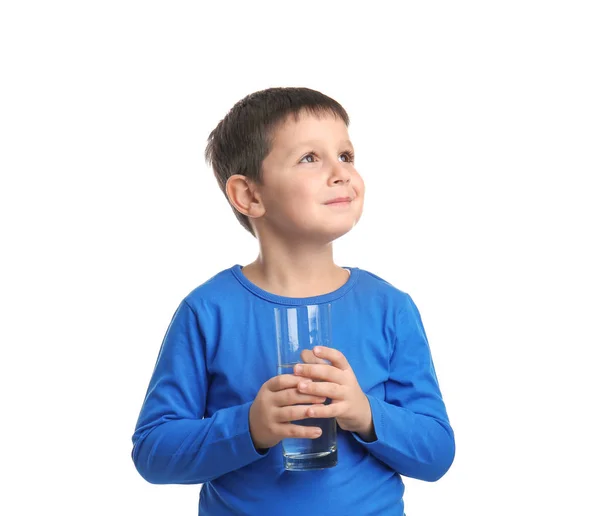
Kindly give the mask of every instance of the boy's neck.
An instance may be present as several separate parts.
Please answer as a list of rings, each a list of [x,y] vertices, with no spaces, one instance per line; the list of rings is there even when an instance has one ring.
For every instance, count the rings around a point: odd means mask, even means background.
[[[261,248],[261,252],[256,260],[242,269],[243,274],[253,283],[262,289],[273,294],[288,297],[312,297],[329,293],[341,287],[348,279],[348,271],[334,264],[332,244],[316,249],[283,249]]]

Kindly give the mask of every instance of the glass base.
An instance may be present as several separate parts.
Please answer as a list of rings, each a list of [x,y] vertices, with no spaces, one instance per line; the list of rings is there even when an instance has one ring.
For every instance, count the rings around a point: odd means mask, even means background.
[[[292,471],[303,471],[320,470],[336,466],[338,462],[337,448],[332,451],[320,453],[307,454],[287,455],[283,455],[285,470]]]

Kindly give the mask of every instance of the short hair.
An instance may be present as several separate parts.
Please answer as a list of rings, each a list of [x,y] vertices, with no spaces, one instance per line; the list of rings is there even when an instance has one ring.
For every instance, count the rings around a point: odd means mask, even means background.
[[[209,135],[205,152],[205,161],[212,169],[221,190],[227,199],[226,186],[227,181],[233,174],[241,174],[257,184],[262,183],[262,163],[271,150],[276,130],[292,116],[296,122],[301,113],[309,113],[318,117],[322,115],[331,115],[344,121],[348,128],[350,121],[347,112],[337,101],[318,91],[302,87],[274,87],[252,93],[237,102]],[[238,220],[246,230],[256,237],[248,217],[239,212],[230,204]]]

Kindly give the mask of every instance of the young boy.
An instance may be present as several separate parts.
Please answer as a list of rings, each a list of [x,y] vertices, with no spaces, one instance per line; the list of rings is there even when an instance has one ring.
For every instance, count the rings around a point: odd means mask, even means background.
[[[180,303],[166,332],[134,433],[132,457],[138,472],[149,482],[159,484],[202,484],[198,513],[204,516],[257,515],[402,515],[404,510],[402,475],[435,482],[446,473],[454,459],[455,444],[420,315],[411,297],[368,271],[353,267],[342,268],[333,263],[332,242],[352,229],[361,217],[365,187],[354,165],[354,151],[348,135],[349,118],[341,104],[321,93],[307,88],[272,88],[251,94],[237,103],[210,134],[205,155],[239,222],[258,239],[259,255],[252,264],[227,268],[190,292]],[[273,307],[332,303],[333,347],[314,350],[322,363],[306,365],[292,374],[278,375]],[[338,465],[328,469],[300,472],[284,470],[281,439],[289,437],[318,438],[318,428],[291,423],[313,417],[337,418]]]

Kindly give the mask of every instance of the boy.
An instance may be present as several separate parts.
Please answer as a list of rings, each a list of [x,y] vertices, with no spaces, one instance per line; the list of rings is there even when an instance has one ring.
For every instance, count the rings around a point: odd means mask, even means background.
[[[205,155],[238,220],[258,240],[259,254],[252,264],[225,269],[189,293],[180,303],[167,329],[133,437],[132,457],[140,475],[153,484],[202,484],[198,512],[204,516],[239,515],[403,515],[403,475],[432,482],[444,475],[454,460],[454,436],[439,387],[420,315],[410,296],[369,272],[355,267],[341,268],[333,263],[332,242],[352,229],[362,215],[364,184],[354,166],[354,151],[348,135],[349,117],[340,104],[319,92],[304,88],[272,88],[251,94],[237,103],[210,134]],[[332,363],[309,364],[291,374],[276,376],[273,307],[331,303],[335,348],[314,348],[317,356]],[[313,417],[335,417],[338,425],[338,465],[324,470],[297,472],[284,470],[280,440],[288,437],[317,438],[319,428],[291,423]]]

